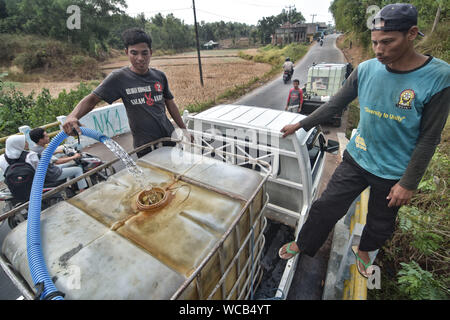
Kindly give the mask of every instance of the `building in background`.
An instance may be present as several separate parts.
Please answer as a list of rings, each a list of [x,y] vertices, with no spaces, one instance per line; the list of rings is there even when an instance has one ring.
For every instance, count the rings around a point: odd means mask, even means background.
[[[311,42],[315,40],[319,36],[323,33],[327,33],[329,26],[325,23],[321,22],[313,23],[303,23],[299,22],[295,23],[290,23],[288,22],[283,25],[275,30],[275,32],[272,36],[272,45],[283,45],[295,42],[297,43],[304,42]]]

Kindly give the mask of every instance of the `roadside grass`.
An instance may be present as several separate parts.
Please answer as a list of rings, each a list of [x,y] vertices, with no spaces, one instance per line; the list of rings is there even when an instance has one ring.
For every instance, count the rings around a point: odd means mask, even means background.
[[[360,110],[358,100],[354,101],[348,105],[348,117],[346,130],[345,134],[347,139],[350,140],[352,131],[353,129],[357,128],[359,122],[360,114]]]
[[[376,265],[380,266],[382,273],[381,290],[369,290],[368,299],[404,299],[421,300],[450,299],[450,195],[449,191],[450,179],[450,158],[449,154],[450,126],[448,119],[442,135],[441,143],[438,147],[409,205],[400,208],[396,223],[396,230],[392,238],[379,252],[375,261]]]
[[[98,79],[101,75],[98,66],[98,60],[89,56],[88,53],[76,46],[68,43],[36,35],[6,34],[0,34],[0,66],[9,68],[8,74],[6,79],[10,81],[21,82],[27,82],[36,81],[41,78],[58,81],[70,78],[73,79],[85,80]],[[99,58],[100,60],[110,56],[106,51]]]

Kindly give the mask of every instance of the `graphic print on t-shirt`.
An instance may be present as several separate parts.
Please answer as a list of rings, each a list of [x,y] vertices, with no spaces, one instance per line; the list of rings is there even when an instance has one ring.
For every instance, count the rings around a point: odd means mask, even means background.
[[[163,91],[163,87],[160,82],[156,82],[154,86],[155,90],[152,90],[152,86],[137,87],[125,89],[126,94],[129,96],[143,93],[143,97],[138,98],[130,99],[131,105],[140,105],[145,104],[149,106],[153,106],[155,102],[163,101],[163,95],[161,94],[156,95],[152,95],[152,93],[160,93]]]

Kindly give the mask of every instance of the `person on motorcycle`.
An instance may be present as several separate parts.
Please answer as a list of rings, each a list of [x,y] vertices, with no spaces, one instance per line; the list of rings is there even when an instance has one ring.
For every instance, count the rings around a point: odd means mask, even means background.
[[[28,148],[28,144],[24,135],[13,135],[8,137],[5,144],[5,154],[0,156],[0,168],[4,174],[9,165],[5,157],[5,156],[12,160],[16,160],[20,158],[21,154]],[[38,155],[34,152],[29,152],[26,156],[25,161],[31,165],[36,170],[39,160]]]
[[[290,72],[289,73],[291,77],[294,72],[294,65],[292,61],[291,61],[289,57],[288,56],[285,60],[285,64],[284,62],[283,67],[284,71]]]
[[[50,183],[69,178],[72,179],[80,176],[83,174],[83,170],[80,166],[75,166],[70,162],[81,157],[81,154],[77,153],[70,157],[62,157],[58,158],[54,156],[52,158],[52,162],[48,166],[45,181]],[[37,153],[40,157],[46,146],[50,141],[50,139],[46,131],[42,128],[38,127],[30,131],[30,139],[37,144],[29,149]],[[77,182],[78,188],[80,192],[87,188],[87,184],[85,179],[82,179]]]

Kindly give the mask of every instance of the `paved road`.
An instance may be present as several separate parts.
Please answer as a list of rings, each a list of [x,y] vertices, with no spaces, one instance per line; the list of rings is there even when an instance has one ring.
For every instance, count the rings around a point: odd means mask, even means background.
[[[325,279],[326,266],[329,252],[329,241],[314,258],[305,257],[300,259],[295,277],[287,299],[321,299],[322,291],[321,281]],[[259,298],[268,298],[274,296],[276,287],[284,267],[284,263],[278,261],[274,263],[270,261],[276,254],[280,245],[287,239],[292,232],[286,226],[271,224],[267,230],[267,237],[272,240],[272,245],[267,247],[266,258],[263,262],[270,267],[266,273],[269,278],[265,280],[266,285],[259,290]],[[293,79],[298,78],[302,87],[306,81],[308,68],[315,62],[344,63],[345,59],[341,51],[336,48],[335,43],[337,35],[326,36],[322,47],[317,44],[312,47],[302,60],[296,63]],[[253,91],[235,102],[235,104],[243,104],[253,106],[263,106],[276,109],[284,109],[289,90],[293,84],[283,84],[281,76],[268,84]],[[0,300],[13,300],[19,297],[20,293],[6,276],[0,267]],[[329,155],[324,170],[322,182],[319,193],[323,191],[325,185],[338,162],[337,156]],[[114,159],[114,155],[101,144],[88,148],[83,151],[93,153],[106,161]],[[130,151],[132,147],[130,135],[125,135],[114,138],[125,150]],[[337,140],[336,133],[345,131],[345,128],[323,127],[327,138]],[[0,226],[0,246],[10,229],[6,222]],[[347,123],[343,118],[342,124]]]
[[[326,62],[329,63],[346,63],[345,58],[342,52],[336,48],[335,44],[337,36],[333,34],[325,37],[323,46],[322,47],[317,43],[313,46],[303,58],[295,64],[293,79],[299,79],[301,88],[307,81],[307,73],[310,66],[314,63]],[[293,87],[292,82],[284,84],[282,80],[282,73],[280,76],[268,84],[253,91],[235,102],[234,104],[240,104],[254,106],[266,107],[280,110],[285,108],[289,91]]]

